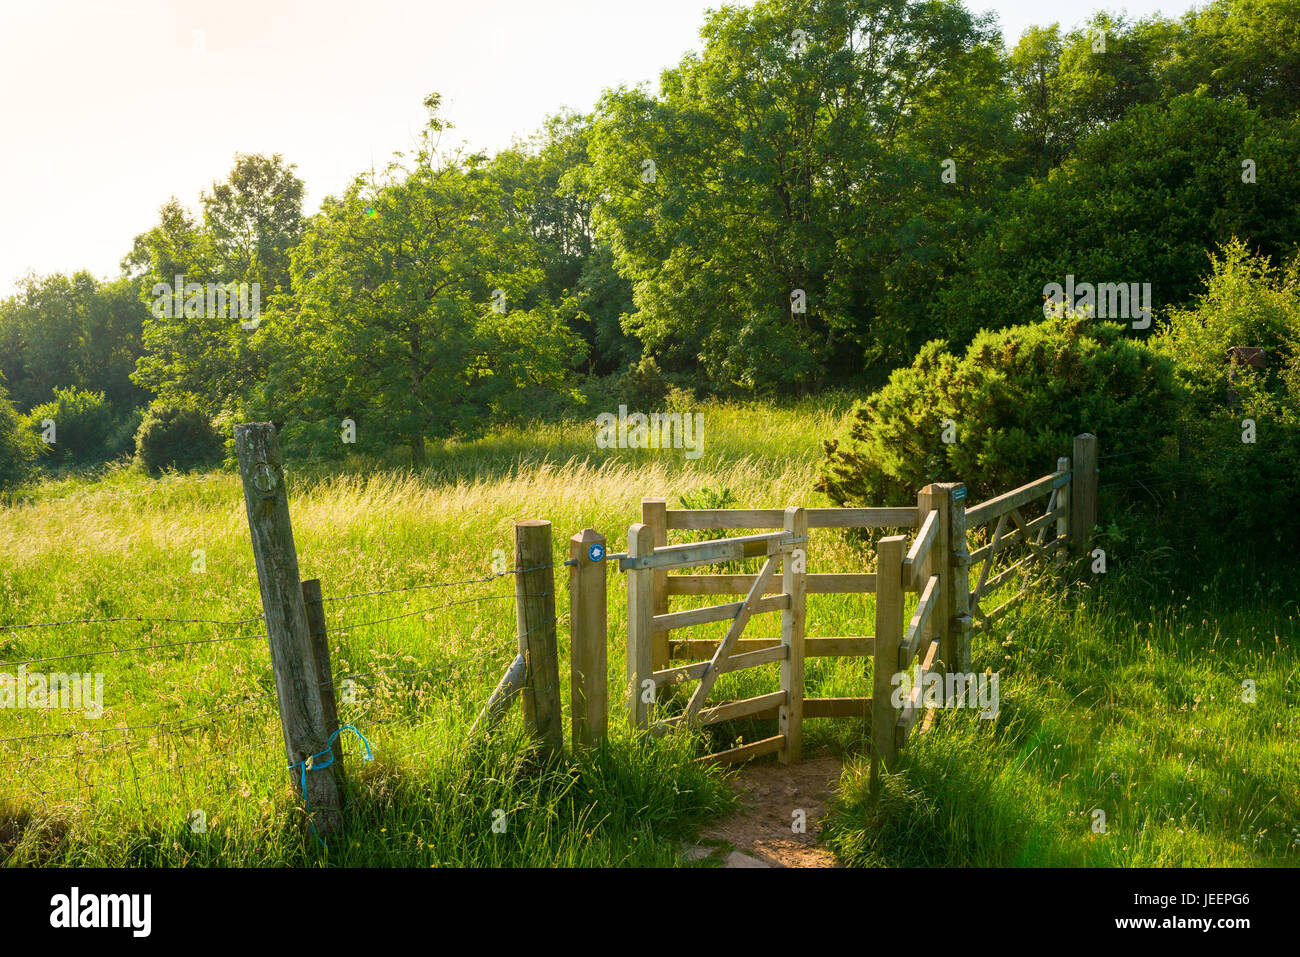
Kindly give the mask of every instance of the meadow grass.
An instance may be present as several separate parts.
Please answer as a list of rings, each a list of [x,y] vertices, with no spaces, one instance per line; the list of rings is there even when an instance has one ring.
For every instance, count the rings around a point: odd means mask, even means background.
[[[322,579],[335,676],[357,675],[355,701],[341,703],[341,721],[353,723],[374,745],[374,763],[358,762],[358,743],[347,737],[349,828],[322,854],[291,798],[239,478],[234,474],[172,475],[154,481],[123,467],[47,481],[7,509],[0,533],[0,622],[11,624],[116,617],[208,619],[229,624],[143,622],[0,629],[0,669],[104,674],[104,714],[96,720],[68,710],[0,710],[0,755],[9,771],[0,800],[0,850],[12,863],[143,864],[354,864],[589,865],[681,863],[679,843],[729,804],[720,775],[692,765],[699,744],[683,734],[659,741],[634,740],[620,721],[625,607],[618,573],[610,581],[612,726],[610,746],[560,769],[537,769],[518,735],[517,709],[496,747],[467,751],[467,730],[516,649],[511,579],[377,595],[368,592],[492,576],[494,559],[512,557],[512,523],[526,517],[552,520],[556,561],[567,558],[567,537],[589,525],[606,531],[613,550],[639,515],[640,497],[729,488],[739,501],[783,502],[807,495],[821,438],[833,428],[833,411],[720,405],[709,408],[704,456],[595,448],[591,423],[520,427],[432,451],[428,468],[288,465],[290,503],[301,576]],[[567,706],[567,574],[556,571],[564,698]],[[505,835],[490,830],[497,809],[506,813]],[[204,812],[206,834],[190,829],[194,811]]]
[[[607,746],[554,765],[541,764],[522,737],[517,708],[488,747],[467,747],[467,731],[516,648],[512,580],[491,577],[494,560],[512,557],[512,524],[527,517],[552,521],[556,562],[564,560],[569,536],[590,525],[620,552],[645,495],[736,508],[830,505],[812,491],[824,438],[836,434],[847,400],[835,397],[785,406],[705,404],[705,453],[694,461],[677,451],[597,449],[591,420],[504,428],[478,440],[435,447],[421,472],[393,462],[288,463],[288,487],[301,576],[322,579],[335,676],[357,676],[340,713],[373,744],[374,762],[364,763],[356,740],[345,738],[347,825],[321,849],[290,791],[240,482],[231,472],[147,478],[125,467],[49,480],[17,497],[0,522],[0,625],[110,617],[211,619],[229,624],[143,622],[0,629],[0,670],[102,672],[105,714],[0,709],[0,855],[11,864],[163,865],[680,866],[693,833],[732,806],[722,773],[694,765],[694,755],[773,734],[772,722],[743,721],[655,739],[629,734],[624,717],[625,582],[613,568],[609,576],[611,738]],[[1287,832],[1297,821],[1289,702],[1294,699],[1295,610],[1267,579],[1248,593],[1225,579],[1181,600],[1112,575],[1066,592],[1048,587],[993,637],[976,643],[977,664],[1001,672],[1002,710],[993,722],[954,712],[910,744],[878,803],[864,792],[865,721],[807,721],[805,747],[846,757],[843,793],[825,834],[846,864],[1293,863]],[[872,596],[811,596],[808,635],[871,635]],[[808,659],[808,696],[869,695],[870,664],[860,659]],[[809,571],[861,571],[870,551],[849,535],[825,529],[808,543]],[[722,676],[712,700],[760,694],[779,687],[775,665]],[[567,573],[556,568],[562,689],[568,727]],[[1234,684],[1251,675],[1259,687],[1255,706],[1231,707]],[[778,616],[758,616],[746,636],[777,636]],[[485,577],[488,581],[375,595],[364,593]],[[1108,835],[1091,834],[1091,810],[1107,808]],[[680,707],[685,688],[662,696],[665,713]],[[716,600],[674,598],[675,610]],[[719,622],[691,636],[721,638]],[[204,812],[205,832],[191,828],[194,811]]]
[[[867,766],[856,758],[845,770],[840,799],[827,829],[829,842],[845,862],[863,866],[1297,866],[1300,862],[1300,753],[1295,722],[1300,608],[1293,593],[1283,598],[1265,571],[1247,563],[1223,566],[1206,577],[1183,574],[1155,585],[1150,578],[1079,583],[1064,592],[1041,594],[994,636],[974,641],[974,668],[1000,674],[1000,708],[992,721],[970,711],[942,711],[933,730],[910,741],[896,774],[885,776],[879,801],[869,794]]]

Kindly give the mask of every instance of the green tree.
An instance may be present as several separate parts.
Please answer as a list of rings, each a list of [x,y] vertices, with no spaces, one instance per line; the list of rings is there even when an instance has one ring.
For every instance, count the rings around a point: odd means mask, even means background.
[[[592,200],[587,190],[589,117],[566,110],[548,118],[542,130],[527,141],[517,142],[493,158],[491,168],[508,198],[507,215],[515,217],[531,232],[544,278],[521,305],[528,308],[542,301],[553,302],[572,330],[587,342],[587,372],[602,375],[623,370],[636,360],[640,352],[639,343],[621,329],[621,317],[633,309],[631,285],[615,271],[611,249],[593,236]]]
[[[136,296],[134,285],[124,278],[103,284],[85,271],[71,275],[27,276],[16,294],[0,303],[0,370],[11,385],[13,401],[25,411],[51,399],[56,388],[78,388],[102,393],[115,410],[125,411],[143,403],[148,395],[129,379],[141,351],[141,330],[148,311]]]
[[[1160,65],[1166,60],[1179,28],[1171,21],[1156,16],[1136,23],[1101,12],[1081,28],[1062,36],[1058,24],[1027,29],[1007,58],[1011,81],[1018,94],[1017,128],[1022,137],[1023,172],[1042,177],[1066,158],[1083,137],[1121,119],[1134,106],[1163,100],[1167,92],[1160,79]]]
[[[199,402],[212,409],[235,408],[250,401],[267,375],[271,359],[261,316],[232,316],[231,309],[210,308],[206,300],[197,308],[177,302],[168,315],[161,300],[176,283],[221,284],[256,284],[256,296],[249,294],[245,304],[263,309],[276,297],[290,295],[289,260],[302,235],[302,183],[278,154],[273,157],[238,155],[230,176],[202,196],[202,220],[195,220],[174,197],[161,208],[159,225],[136,238],[132,252],[123,260],[123,267],[139,284],[141,297],[153,310],[143,329],[145,353],[138,364],[132,380],[171,402]]]
[[[1300,109],[1300,0],[1215,0],[1187,13],[1182,19],[1173,47],[1162,68],[1161,80],[1171,93],[1198,92],[1213,98],[1243,96],[1266,117],[1294,117]]]
[[[762,0],[751,8],[724,7],[710,16],[702,31],[704,49],[663,74],[659,96],[642,89],[616,89],[601,99],[588,145],[597,234],[611,245],[618,271],[632,282],[637,310],[625,324],[668,371],[702,369],[715,387],[768,390],[814,389],[837,375],[860,375],[864,364],[883,364],[910,353],[924,281],[940,273],[953,237],[954,215],[999,178],[1009,139],[1013,104],[1004,83],[998,32],[948,0],[813,0],[791,3]],[[955,184],[941,182],[945,158],[958,170]]]
[[[31,476],[36,459],[41,447],[35,434],[30,431],[10,400],[4,384],[0,381],[0,491],[10,491],[18,487]]]
[[[409,170],[395,160],[375,183],[359,177],[341,198],[329,198],[293,257],[294,285],[298,295],[292,314],[286,315],[285,336],[297,349],[284,355],[273,376],[273,390],[305,421],[351,417],[362,431],[409,445],[416,465],[425,462],[425,440],[480,429],[495,411],[510,410],[531,387],[558,387],[571,357],[583,347],[544,300],[529,309],[519,307],[543,278],[532,238],[491,174],[484,156],[441,151],[438,140],[448,125],[439,117],[436,93],[425,100],[430,116],[425,138]]]
[[[1077,149],[1048,179],[1031,181],[1008,196],[983,236],[972,243],[936,298],[938,326],[955,342],[968,342],[977,330],[1033,321],[1043,316],[1045,286],[1074,274],[1078,282],[1150,283],[1155,310],[1188,299],[1199,286],[1204,250],[1235,235],[1267,254],[1286,250],[1300,233],[1300,181],[1288,172],[1300,165],[1300,121],[1265,118],[1243,101],[1181,95],[1169,103],[1136,107],[1120,120],[1082,140]],[[1254,160],[1256,182],[1243,182],[1243,160]]]
[[[982,332],[961,356],[953,353],[942,339],[925,344],[911,365],[894,371],[887,384],[855,405],[847,424],[847,434],[828,441],[818,488],[842,506],[892,506],[912,501],[918,488],[933,481],[964,481],[973,504],[1048,473],[1077,433],[1093,432],[1107,449],[1129,453],[1110,474],[1122,476],[1147,468],[1167,447],[1180,397],[1171,362],[1144,342],[1125,338],[1120,326],[1070,314],[996,332]]]
[[[46,421],[54,423],[54,442],[45,449],[44,465],[83,465],[100,463],[130,450],[134,433],[139,422],[138,411],[129,409],[116,413],[103,393],[76,388],[56,388],[53,400],[34,407],[26,416],[26,426],[35,435],[41,435]]]
[[[1189,397],[1180,421],[1183,457],[1180,521],[1205,544],[1240,545],[1259,550],[1291,549],[1300,525],[1290,505],[1300,467],[1300,257],[1292,256],[1280,266],[1263,256],[1252,255],[1246,244],[1233,239],[1210,256],[1210,269],[1198,294],[1185,306],[1169,309],[1152,344],[1176,364],[1177,374]],[[1232,352],[1237,346],[1264,350],[1255,364]]]

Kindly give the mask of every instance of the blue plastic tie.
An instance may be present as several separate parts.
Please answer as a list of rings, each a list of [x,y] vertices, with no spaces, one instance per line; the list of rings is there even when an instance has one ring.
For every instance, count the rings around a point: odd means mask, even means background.
[[[343,731],[350,731],[361,741],[365,749],[363,757],[365,761],[373,761],[373,756],[369,742],[352,724],[341,726],[330,735],[324,750],[302,761],[293,763],[288,766],[291,771],[295,768],[301,768],[300,783],[300,792],[304,800],[312,832],[323,848],[325,844],[316,831],[307,788],[307,760],[311,762],[311,770],[322,770],[331,766],[334,762],[332,745]]]

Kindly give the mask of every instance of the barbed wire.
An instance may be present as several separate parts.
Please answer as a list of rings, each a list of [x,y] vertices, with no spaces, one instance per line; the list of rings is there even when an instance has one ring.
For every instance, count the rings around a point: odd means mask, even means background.
[[[149,742],[129,739],[132,733],[146,731],[171,734],[215,728],[209,719],[276,697],[277,691],[269,691],[193,714],[145,724],[88,729],[67,729],[0,738],[0,744],[64,738],[74,740],[99,735],[120,734],[120,740],[67,754],[35,755],[9,767],[47,764],[56,761],[86,761],[94,765],[100,756],[120,751],[120,757],[131,763]],[[171,774],[179,774],[182,788],[185,784],[184,770],[213,763],[232,756],[266,748],[269,742],[261,741],[197,759],[179,762],[162,769],[105,781],[82,782],[52,789],[42,788],[25,779],[23,794],[47,805],[49,796],[92,790],[115,790],[137,782]],[[504,659],[511,648],[491,648],[438,663],[428,668],[408,668],[405,662],[386,667],[337,675],[315,683],[319,686],[384,675],[426,675],[444,673],[467,664],[493,658]],[[264,638],[265,634],[156,643],[128,648],[119,647],[0,663],[17,666],[75,659]],[[10,629],[121,622],[234,625],[260,620],[255,618],[237,620],[126,617],[85,619],[3,626]],[[388,617],[338,626],[330,630],[333,635],[463,605],[515,598],[514,593],[481,596],[443,603]],[[486,583],[509,574],[519,574],[556,567],[552,564],[513,569],[485,577],[352,594],[325,600],[341,600],[425,589]],[[446,719],[443,715],[434,715],[404,727],[411,732]],[[561,619],[558,615],[514,637],[521,642],[535,630],[551,626]],[[522,598],[540,598],[555,594],[551,591]],[[6,788],[1,793],[12,795],[20,793]]]
[[[330,629],[331,634],[346,633],[355,629],[390,622],[460,605],[477,603],[487,601],[512,599],[516,596],[513,593],[483,596],[455,601],[419,609],[388,617],[369,621],[342,625]]]
[[[0,624],[0,631],[11,631],[74,625],[122,623],[208,624],[224,626],[236,626],[262,621],[264,616],[258,615],[240,619],[230,620],[220,619],[129,616],[71,619],[47,622],[21,623]],[[443,582],[418,584],[322,598],[322,603],[332,602],[418,590],[443,588],[489,582],[513,574],[522,574],[556,567],[555,563],[527,568],[512,568],[482,577]]]
[[[259,741],[197,760],[182,762],[159,770],[126,777],[119,777],[107,782],[80,782],[76,784],[52,789],[43,788],[38,785],[32,785],[32,793],[42,798],[55,794],[92,789],[115,789],[138,781],[157,777],[187,768],[208,764],[229,756],[264,749],[269,745],[267,741]],[[13,794],[18,792],[9,791],[5,793]],[[182,787],[185,781],[181,775]]]
[[[233,703],[216,707],[209,710],[153,724],[120,726],[92,729],[68,729],[0,739],[0,744],[48,738],[72,738],[97,734],[122,733],[141,730],[154,730],[195,721],[240,708],[252,702],[261,701],[277,696],[276,690],[250,696]],[[410,669],[400,665],[363,672],[356,672],[340,675],[314,683],[316,689],[328,684],[337,684],[343,681],[394,673],[407,674],[427,674],[446,670],[465,662],[482,659],[493,654],[495,650],[489,649],[473,655],[464,656],[423,669]],[[95,749],[99,751],[107,751],[119,746],[115,744]]]
[[[169,648],[266,638],[266,634],[249,635],[212,638],[181,642],[160,643],[129,648],[112,648],[43,658],[29,659],[18,661],[0,661],[0,664],[11,666],[20,666],[104,655],[114,655]]]
[[[48,790],[37,787],[36,792],[45,795],[99,788],[113,789],[142,780],[156,777],[183,769],[209,763],[231,755],[267,748],[267,742],[256,742],[251,744],[197,760],[173,765],[157,771],[126,777],[121,777],[105,783],[95,782],[72,785]]]
[[[10,631],[71,625],[116,623],[127,622],[187,624],[209,624],[225,626],[236,626],[261,621],[263,616],[259,615],[243,619],[231,620],[192,618],[149,617],[130,616],[75,619],[58,621],[20,624],[8,624],[0,625],[0,631]]]
[[[1098,456],[1097,461],[1103,461],[1115,458],[1131,456],[1131,455],[1147,453],[1150,450],[1131,450],[1127,451]]]
[[[490,582],[512,574],[522,574],[556,567],[554,563],[526,568],[514,568],[499,572],[494,572],[486,576],[447,582],[428,583],[322,598],[322,603],[332,602],[418,590],[433,589]]]

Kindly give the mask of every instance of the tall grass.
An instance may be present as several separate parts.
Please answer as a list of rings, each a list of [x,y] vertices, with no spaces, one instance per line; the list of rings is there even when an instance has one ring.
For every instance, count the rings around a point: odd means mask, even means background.
[[[508,577],[442,588],[366,593],[492,576],[494,559],[512,557],[512,522],[529,517],[552,521],[556,562],[567,557],[567,537],[590,525],[620,552],[645,495],[753,507],[830,504],[811,493],[824,438],[837,433],[844,400],[788,406],[707,404],[704,455],[693,461],[679,451],[597,449],[592,421],[514,427],[431,450],[426,469],[353,459],[336,466],[288,463],[290,505],[302,577],[322,579],[335,675],[356,675],[340,713],[372,742],[374,762],[362,762],[357,742],[346,737],[345,830],[320,847],[291,794],[239,478],[227,472],[149,479],[124,467],[44,482],[4,509],[0,530],[0,625],[110,617],[211,619],[235,624],[133,621],[30,629],[0,626],[0,673],[35,658],[29,670],[103,673],[104,715],[0,708],[0,857],[12,864],[550,866],[687,865],[681,844],[731,805],[721,772],[696,767],[693,755],[773,734],[772,721],[725,722],[702,736],[633,737],[624,722],[625,583],[614,568],[609,575],[611,742],[549,767],[528,750],[516,711],[488,747],[468,748],[466,732],[516,648],[512,584]],[[929,734],[913,737],[877,801],[865,791],[865,721],[807,721],[806,748],[831,750],[848,760],[827,839],[846,864],[1295,864],[1300,818],[1294,720],[1298,607],[1282,572],[1224,563],[1212,578],[1181,584],[1119,560],[1113,573],[1045,591],[976,644],[976,667],[1001,674],[997,720],[946,711]],[[875,617],[871,596],[810,596],[808,635],[870,635]],[[809,696],[869,695],[868,661],[818,658],[806,662]],[[866,570],[871,554],[846,534],[819,529],[809,541],[809,571]],[[722,676],[710,700],[766,693],[778,687],[776,665]],[[567,573],[556,567],[563,700],[568,701]],[[776,636],[776,616],[757,616],[746,635]],[[665,712],[682,706],[683,688],[663,695]],[[1240,701],[1244,679],[1256,682],[1255,704]],[[1093,832],[1094,809],[1106,812],[1106,833]],[[722,637],[723,622],[690,637]],[[677,597],[674,609],[715,600]]]
[[[679,451],[597,450],[591,422],[516,428],[434,450],[424,471],[351,462],[336,471],[288,463],[288,487],[301,575],[323,582],[334,673],[357,676],[355,701],[341,703],[341,720],[354,724],[374,745],[375,763],[358,763],[358,745],[347,737],[351,831],[320,851],[291,798],[240,483],[235,474],[173,475],[154,481],[119,466],[90,479],[59,478],[31,491],[0,525],[0,624],[118,617],[209,619],[233,624],[143,622],[0,629],[0,662],[33,661],[28,670],[100,672],[105,677],[104,714],[98,720],[65,711],[0,710],[0,757],[12,772],[0,794],[0,850],[12,860],[95,864],[300,864],[309,862],[407,864],[661,864],[678,862],[676,842],[728,804],[720,775],[693,767],[691,739],[633,740],[620,722],[625,613],[621,578],[610,580],[610,679],[615,733],[608,747],[559,771],[528,767],[515,715],[504,739],[484,754],[465,751],[466,731],[515,651],[513,588],[510,579],[376,595],[369,592],[492,576],[495,559],[512,555],[512,524],[523,517],[552,520],[556,561],[566,558],[568,536],[589,525],[603,530],[617,551],[645,496],[728,488],[739,502],[776,505],[808,498],[821,435],[832,432],[832,411],[722,405],[706,407],[705,454],[691,461]],[[567,574],[556,570],[557,610],[567,610]],[[490,829],[497,810],[505,811],[505,835]],[[202,811],[207,833],[194,833],[195,811]],[[567,658],[567,629],[561,619],[561,656]]]
[[[848,767],[828,840],[847,862],[860,865],[1091,866],[1297,866],[1300,862],[1300,750],[1296,717],[1300,613],[1293,594],[1282,600],[1263,570],[1246,565],[1224,565],[1200,579],[1186,574],[1155,588],[1149,577],[1107,582],[1039,596],[995,640],[977,640],[975,668],[1000,674],[1000,709],[994,721],[960,710],[942,713],[933,731],[910,742],[896,774],[886,777],[879,801],[870,796],[863,762]]]

